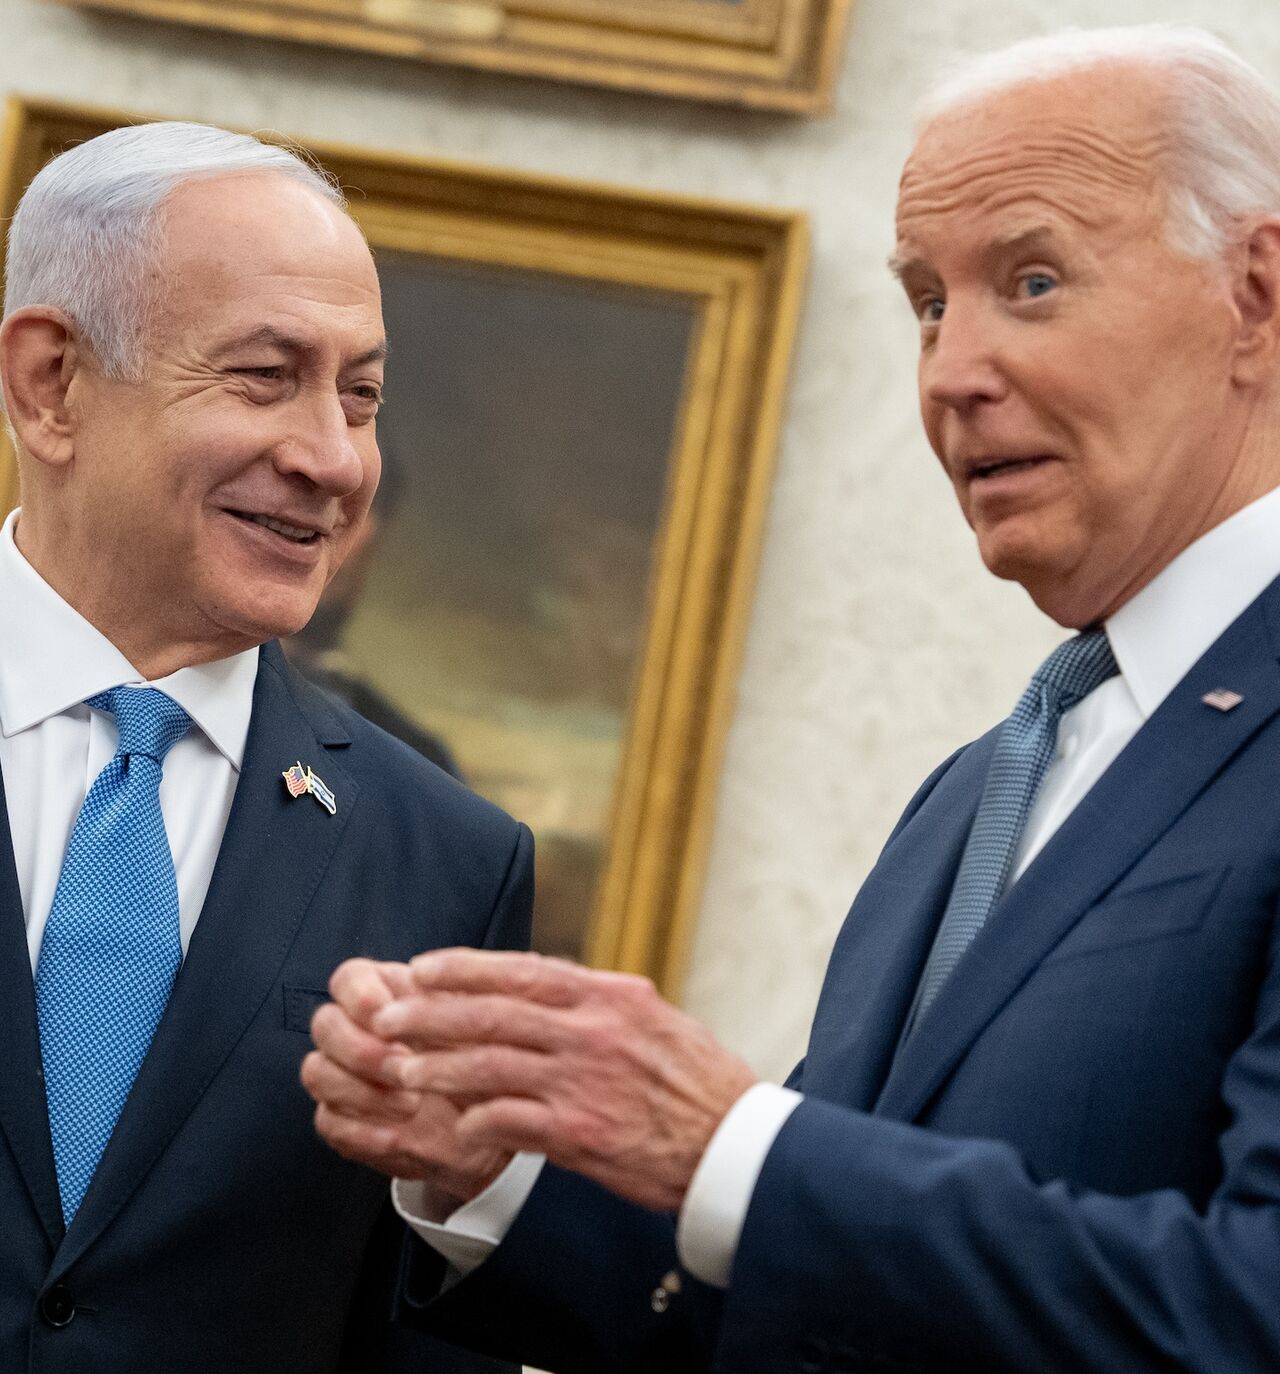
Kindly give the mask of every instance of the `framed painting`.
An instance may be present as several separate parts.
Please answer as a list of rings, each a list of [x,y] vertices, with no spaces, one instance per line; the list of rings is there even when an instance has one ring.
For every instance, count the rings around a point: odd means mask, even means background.
[[[269,37],[343,47],[436,62],[797,113],[820,113],[830,108],[851,0],[60,0],[85,7]]]
[[[311,627],[286,648],[301,667],[533,827],[537,841],[536,947],[651,976],[674,996],[692,933],[725,733],[750,599],[807,253],[807,223],[796,213],[669,197],[316,145],[307,150],[341,182],[379,263],[391,351],[379,436],[385,469],[368,546],[336,576]],[[9,216],[32,175],[63,147],[130,120],[126,115],[44,103],[11,101],[0,168],[0,213]],[[0,493],[6,510],[17,498],[12,455],[0,456]]]

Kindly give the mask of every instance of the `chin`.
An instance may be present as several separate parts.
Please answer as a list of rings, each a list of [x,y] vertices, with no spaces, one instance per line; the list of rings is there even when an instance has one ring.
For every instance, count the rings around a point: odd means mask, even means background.
[[[236,599],[224,598],[213,617],[226,632],[248,646],[256,645],[295,634],[305,626],[314,614],[320,593],[301,595],[295,590],[288,595],[264,591],[258,596],[247,599],[242,588]]]
[[[984,564],[993,575],[1003,580],[1018,583],[1042,612],[1065,628],[1077,628],[1091,622],[1088,616],[1080,620],[1079,595],[1060,568],[1028,555],[1022,550],[1020,556],[1009,550],[1002,550],[998,556],[984,548],[982,554]]]

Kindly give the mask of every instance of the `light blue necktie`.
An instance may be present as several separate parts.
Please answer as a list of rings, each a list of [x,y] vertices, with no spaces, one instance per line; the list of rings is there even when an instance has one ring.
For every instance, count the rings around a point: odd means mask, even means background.
[[[178,899],[173,861],[158,799],[164,755],[188,730],[191,720],[181,707],[157,689],[118,687],[89,699],[88,705],[116,716],[119,748],[87,793],[73,830],[45,930],[37,966],[36,997],[50,1126],[64,1219],[68,1225],[78,1209],[163,1014],[181,959]]]
[[[1061,715],[1119,671],[1104,630],[1098,629],[1080,634],[1059,646],[1040,668],[998,734],[979,806],[949,899],[921,979],[912,1026],[919,1023],[1004,891],[1017,845],[1055,747]]]

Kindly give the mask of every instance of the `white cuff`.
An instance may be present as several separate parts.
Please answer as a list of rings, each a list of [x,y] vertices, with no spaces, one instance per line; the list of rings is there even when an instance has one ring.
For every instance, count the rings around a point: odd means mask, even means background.
[[[480,1194],[454,1211],[443,1223],[432,1222],[425,1215],[424,1185],[417,1181],[395,1179],[392,1184],[392,1197],[396,1210],[417,1235],[444,1257],[463,1276],[478,1267],[503,1240],[537,1181],[545,1161],[545,1156],[521,1152],[515,1155],[504,1171]]]
[[[754,1189],[767,1156],[781,1128],[802,1099],[800,1093],[768,1083],[758,1083],[741,1096],[722,1121],[698,1164],[680,1212],[677,1231],[677,1251],[686,1270],[709,1285],[727,1288],[735,1254]]]

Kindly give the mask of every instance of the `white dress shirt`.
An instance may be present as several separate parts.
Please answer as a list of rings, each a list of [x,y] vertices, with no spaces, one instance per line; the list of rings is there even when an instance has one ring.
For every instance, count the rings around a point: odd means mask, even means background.
[[[1016,851],[1010,882],[1016,881],[1126,745],[1201,656],[1280,573],[1280,492],[1277,488],[1199,538],[1106,622],[1106,629],[1120,672],[1062,716],[1056,747]],[[680,1213],[677,1236],[680,1259],[691,1273],[711,1285],[727,1287],[740,1234],[759,1174],[778,1132],[802,1097],[796,1092],[763,1082],[748,1090],[725,1117],[699,1163]],[[490,1190],[452,1216],[443,1228],[422,1221],[418,1195],[403,1182],[395,1186],[397,1206],[418,1232],[464,1274],[476,1266],[501,1240],[537,1179],[538,1157],[519,1157]]]
[[[194,725],[165,757],[159,802],[174,859],[184,956],[206,895],[232,803],[244,753],[258,663],[257,648],[218,661],[184,669],[149,684],[121,653],[44,581],[18,550],[13,534],[20,512],[13,512],[0,529],[0,764],[33,973],[72,828],[90,786],[115,753],[117,733],[114,717],[83,704],[89,696],[122,685],[152,685],[182,705]]]

